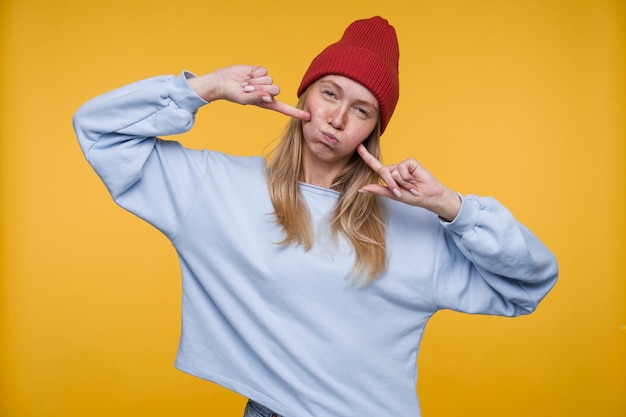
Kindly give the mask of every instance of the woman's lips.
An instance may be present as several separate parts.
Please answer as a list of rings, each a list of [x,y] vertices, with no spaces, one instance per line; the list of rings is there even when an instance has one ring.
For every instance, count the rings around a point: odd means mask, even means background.
[[[336,145],[340,142],[339,141],[332,133],[322,131],[322,134],[328,144],[332,145]]]

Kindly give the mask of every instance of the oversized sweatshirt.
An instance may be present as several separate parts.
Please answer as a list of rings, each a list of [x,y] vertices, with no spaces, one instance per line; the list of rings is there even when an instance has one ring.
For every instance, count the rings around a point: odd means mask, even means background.
[[[313,247],[307,251],[301,246],[280,244],[285,234],[274,218],[265,175],[266,164],[264,158],[231,156],[215,151],[189,149],[177,142],[160,138],[191,129],[198,109],[207,103],[188,86],[189,72],[176,76],[162,76],[134,83],[88,101],[74,116],[74,127],[85,156],[107,187],[116,203],[158,228],[170,240],[178,255],[182,273],[182,330],[175,364],[178,369],[227,387],[287,417],[356,417],[371,416],[420,417],[417,393],[417,355],[427,321],[437,310],[448,309],[468,313],[510,316],[531,313],[556,282],[558,266],[552,253],[496,199],[463,195],[461,209],[455,221],[445,222],[427,210],[389,200],[386,236],[388,268],[372,285],[362,287],[349,277],[354,263],[354,249],[341,236],[336,240],[328,229],[328,220],[340,193],[303,183],[299,185],[309,211],[316,238]]]

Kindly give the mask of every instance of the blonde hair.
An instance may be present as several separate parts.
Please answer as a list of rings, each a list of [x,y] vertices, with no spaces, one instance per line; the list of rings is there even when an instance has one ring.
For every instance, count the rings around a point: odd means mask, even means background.
[[[378,182],[378,177],[355,152],[342,171],[333,182],[333,188],[341,191],[331,219],[331,230],[334,236],[343,235],[353,247],[355,251],[355,262],[351,273],[355,277],[361,277],[364,284],[370,284],[384,271],[387,265],[385,237],[386,216],[380,198],[372,194],[358,192],[363,185]],[[279,244],[291,244],[302,245],[306,250],[310,250],[314,241],[314,237],[309,212],[298,185],[301,172],[301,159],[303,143],[302,121],[294,118],[288,124],[279,142],[270,154],[267,169],[267,181],[277,223],[282,226],[286,236]],[[371,154],[380,160],[380,120],[378,126],[363,143]],[[300,98],[297,107],[303,108],[307,95],[306,90]]]

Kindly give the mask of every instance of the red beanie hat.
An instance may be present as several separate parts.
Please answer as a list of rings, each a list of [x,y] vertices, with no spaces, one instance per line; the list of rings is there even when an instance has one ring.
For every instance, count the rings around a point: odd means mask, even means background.
[[[399,80],[398,76],[399,48],[395,30],[385,19],[377,16],[369,19],[355,21],[348,26],[340,40],[324,49],[312,62],[303,78],[297,93],[298,97],[313,83],[323,76],[332,74],[345,76],[359,82],[371,91],[378,101],[381,115],[381,134],[385,130],[397,103],[399,95]]]

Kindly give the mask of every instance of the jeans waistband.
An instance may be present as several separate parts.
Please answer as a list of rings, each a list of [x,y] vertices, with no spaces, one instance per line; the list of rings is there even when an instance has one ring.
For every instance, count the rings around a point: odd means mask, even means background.
[[[258,403],[249,399],[245,410],[244,417],[282,417],[271,410],[264,406]]]

